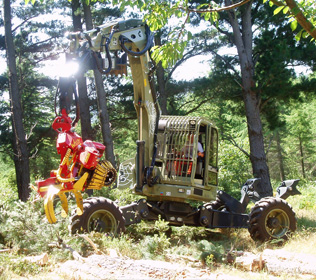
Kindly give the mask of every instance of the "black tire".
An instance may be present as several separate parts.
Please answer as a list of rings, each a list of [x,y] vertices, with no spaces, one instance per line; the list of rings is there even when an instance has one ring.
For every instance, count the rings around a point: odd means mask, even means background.
[[[250,214],[249,223],[249,232],[252,238],[256,241],[265,241],[275,239],[282,239],[286,240],[290,234],[296,230],[296,220],[295,213],[290,205],[284,200],[280,198],[270,197],[266,197],[257,202],[252,209]]]
[[[102,232],[113,235],[119,234],[125,232],[125,219],[122,212],[116,204],[112,201],[103,197],[91,197],[84,200],[83,203],[83,214],[80,216],[75,213],[70,217],[70,222],[69,229],[72,234],[79,232],[90,232],[94,231],[98,232]]]

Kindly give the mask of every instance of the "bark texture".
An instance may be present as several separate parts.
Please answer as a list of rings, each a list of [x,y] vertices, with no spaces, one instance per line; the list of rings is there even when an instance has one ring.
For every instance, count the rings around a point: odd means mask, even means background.
[[[87,86],[86,77],[84,76],[84,72],[79,69],[79,71],[76,76],[78,87],[79,101],[80,111],[81,133],[83,140],[94,140],[94,133],[91,125],[91,121],[89,101],[87,90]],[[79,7],[80,9],[80,4],[79,0],[71,0],[72,15],[74,31],[82,30],[81,16],[78,12]]]
[[[285,180],[285,175],[283,159],[282,150],[280,134],[277,130],[276,136],[277,148],[277,153],[279,165],[280,175],[280,180],[283,181]]]
[[[9,92],[11,108],[11,116],[14,139],[14,159],[15,165],[18,194],[20,200],[25,201],[29,198],[30,192],[29,183],[30,185],[29,154],[27,145],[27,141],[22,120],[23,116],[21,101],[21,96],[19,90],[16,63],[15,50],[12,33],[11,14],[11,9],[10,0],[3,0],[4,14],[5,39],[6,49],[7,64],[9,71]]]
[[[260,116],[260,95],[256,87],[254,76],[254,62],[252,56],[252,32],[251,9],[252,1],[251,1],[244,5],[241,14],[241,25],[238,21],[235,10],[228,11],[229,17],[229,21],[233,29],[234,43],[237,49],[240,63],[242,82],[242,90],[248,128],[248,132],[250,147],[250,159],[252,164],[253,176],[257,178],[261,178],[260,187],[261,191],[260,196],[271,196],[273,192],[270,181],[269,171],[266,160],[266,156],[264,148],[264,142],[262,130],[262,124]],[[226,6],[231,4],[231,0],[225,0]]]
[[[94,70],[94,74],[96,90],[97,94],[98,106],[99,115],[101,126],[101,130],[104,144],[106,147],[106,159],[110,161],[115,168],[116,166],[114,151],[113,140],[110,126],[110,122],[107,105],[107,99],[105,90],[101,73],[97,70]],[[85,1],[83,1],[84,15],[85,19],[86,29],[89,30],[93,29],[92,17],[91,12],[90,6],[87,5]]]
[[[162,113],[162,115],[167,115],[167,93],[166,88],[165,71],[163,67],[161,62],[160,61],[157,65],[156,70],[157,83],[158,87],[159,98],[159,102]],[[161,37],[160,32],[157,32],[156,36],[155,37],[155,44],[156,46],[160,46],[162,45],[161,41]]]

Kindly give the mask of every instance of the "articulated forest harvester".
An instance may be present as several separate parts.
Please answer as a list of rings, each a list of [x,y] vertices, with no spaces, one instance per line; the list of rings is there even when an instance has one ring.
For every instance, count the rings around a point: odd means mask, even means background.
[[[111,75],[126,74],[126,62],[128,61],[132,74],[134,93],[134,103],[138,120],[138,139],[136,143],[137,149],[135,158],[126,161],[121,164],[118,179],[116,171],[108,160],[100,160],[106,147],[102,144],[87,140],[83,142],[82,138],[72,130],[79,119],[78,97],[76,91],[75,78],[60,78],[58,89],[60,111],[53,123],[53,128],[58,132],[57,151],[62,157],[58,170],[51,171],[50,178],[38,182],[34,188],[43,197],[46,216],[50,223],[56,223],[54,211],[54,197],[59,197],[63,208],[62,216],[66,216],[68,211],[66,192],[73,193],[77,203],[77,210],[71,218],[71,233],[79,231],[95,231],[117,233],[123,232],[126,226],[145,220],[153,221],[161,218],[176,226],[186,225],[210,228],[248,228],[251,236],[254,240],[286,239],[289,233],[296,229],[296,218],[292,207],[284,200],[290,195],[300,194],[296,188],[298,180],[283,181],[278,188],[276,197],[260,197],[257,178],[247,180],[241,190],[242,195],[239,201],[223,191],[218,191],[218,132],[213,123],[201,117],[167,116],[160,115],[160,109],[157,101],[153,75],[155,67],[150,58],[153,37],[148,26],[138,19],[125,20],[108,23],[86,32],[71,33],[68,37],[70,41],[70,52],[67,57],[80,63],[82,68],[98,70],[102,73]],[[129,188],[144,198],[129,205],[120,207],[105,197],[93,197],[83,200],[81,192],[90,189],[98,189],[116,183],[118,188]],[[76,103],[76,117],[73,122],[68,115],[70,111],[70,102],[75,95]],[[245,213],[249,201],[256,202],[249,215]],[[192,206],[192,201],[199,202],[200,206]]]

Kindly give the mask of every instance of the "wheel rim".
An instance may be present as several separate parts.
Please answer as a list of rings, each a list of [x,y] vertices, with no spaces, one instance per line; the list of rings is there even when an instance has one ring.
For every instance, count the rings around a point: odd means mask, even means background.
[[[112,213],[106,210],[103,209],[95,211],[89,218],[88,221],[88,231],[90,232],[94,231],[99,232],[117,233],[117,223],[116,219]]]
[[[274,238],[281,238],[286,235],[289,229],[290,225],[290,221],[288,216],[286,212],[281,209],[274,209],[270,211],[266,217],[265,222],[266,229],[269,235]]]

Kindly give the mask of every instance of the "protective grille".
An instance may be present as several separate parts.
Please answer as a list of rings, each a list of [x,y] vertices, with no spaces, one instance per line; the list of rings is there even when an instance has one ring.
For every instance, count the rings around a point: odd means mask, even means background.
[[[163,123],[158,134],[158,155],[157,159],[162,163],[162,177],[164,182],[174,182],[181,181],[182,183],[185,181],[190,181],[193,167],[193,161],[192,159],[196,157],[196,150],[193,145],[197,145],[198,129],[198,119],[190,117],[177,117],[163,116],[160,121]]]

